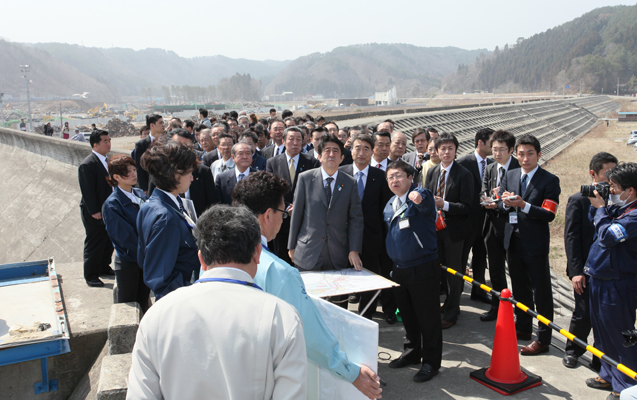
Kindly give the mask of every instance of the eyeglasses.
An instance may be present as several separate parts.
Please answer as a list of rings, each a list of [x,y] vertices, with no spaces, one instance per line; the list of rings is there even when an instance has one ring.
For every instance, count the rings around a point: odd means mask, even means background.
[[[408,176],[405,174],[396,174],[387,177],[387,181],[390,182],[397,180],[402,180],[406,178]]]
[[[284,219],[289,217],[289,212],[284,210],[281,210],[277,208],[274,208],[275,211],[278,211],[282,213],[283,214],[282,217]]]
[[[493,153],[505,153],[509,151],[509,149],[507,148],[502,147],[498,148],[497,147],[493,147],[492,150]]]

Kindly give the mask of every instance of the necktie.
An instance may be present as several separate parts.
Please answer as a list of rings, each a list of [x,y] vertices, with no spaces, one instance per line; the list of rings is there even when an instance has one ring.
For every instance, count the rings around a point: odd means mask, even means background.
[[[185,214],[185,210],[183,206],[183,201],[182,203],[181,196],[180,198],[178,195],[177,200],[179,207],[179,211],[183,214]]]
[[[225,172],[227,168],[226,164],[224,163],[223,162],[221,169],[222,172]]]
[[[331,177],[329,177],[326,179],[327,183],[325,189],[327,199],[328,207],[329,208],[330,203],[332,195],[331,182],[335,179]]]
[[[521,180],[520,187],[520,193],[521,197],[523,197],[525,193],[527,185],[528,175],[529,174],[524,174],[524,175]]]
[[[484,175],[484,171],[486,163],[486,159],[485,161],[484,159],[480,161],[480,175],[481,179],[482,179]]]
[[[424,155],[422,154],[417,154],[416,168],[419,169],[423,168],[422,167],[422,162],[424,158]]]
[[[280,153],[280,148],[278,145],[277,148],[276,155],[280,155],[281,151]]]
[[[497,184],[498,188],[499,187],[502,181],[505,171],[504,167],[500,167],[499,170],[499,174]]]
[[[378,168],[382,170],[382,166],[379,162],[376,166],[376,168]]]
[[[398,196],[394,201],[393,208],[394,206],[394,213],[401,207],[402,203],[402,202]]]
[[[243,173],[239,174],[238,179],[238,181],[242,181],[245,177],[245,175],[246,174]]]
[[[445,180],[446,170],[442,169],[442,170],[439,181],[437,193],[436,195],[439,197],[444,198],[445,190]]]
[[[294,159],[292,158],[290,158],[289,171],[290,178],[292,183],[294,183],[296,170],[294,163]]]
[[[357,172],[357,179],[358,193],[361,200],[363,199],[364,191],[364,185],[362,180],[363,174],[363,173],[364,172],[361,171]]]

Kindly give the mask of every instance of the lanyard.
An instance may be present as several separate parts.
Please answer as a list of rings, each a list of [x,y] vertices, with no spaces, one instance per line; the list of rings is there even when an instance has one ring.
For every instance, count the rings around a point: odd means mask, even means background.
[[[263,291],[263,289],[256,284],[252,282],[242,281],[233,279],[221,278],[202,278],[198,280],[194,283],[207,282],[224,282],[233,283],[250,286]]]
[[[262,247],[269,252],[271,252],[269,248],[268,249],[267,245],[262,243]]]
[[[633,204],[629,207],[618,217],[611,217],[611,219],[616,220],[623,218],[624,216],[632,211],[637,208],[637,202],[633,202]],[[608,214],[608,211],[607,212]]]

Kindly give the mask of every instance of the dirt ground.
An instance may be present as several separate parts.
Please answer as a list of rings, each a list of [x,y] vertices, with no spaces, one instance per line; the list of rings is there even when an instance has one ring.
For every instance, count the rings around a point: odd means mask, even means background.
[[[550,260],[551,268],[566,279],[566,258],[564,248],[564,221],[565,209],[569,197],[580,190],[581,184],[592,184],[588,171],[590,160],[594,154],[603,151],[613,154],[621,161],[637,161],[637,152],[632,145],[625,145],[632,130],[637,130],[637,122],[627,123],[620,123],[611,120],[607,128],[605,121],[600,121],[599,125],[551,160],[544,167],[549,171],[559,177],[561,186],[560,205],[555,220],[551,224],[551,243]],[[622,101],[621,111],[637,111],[637,103],[632,103],[628,101]]]

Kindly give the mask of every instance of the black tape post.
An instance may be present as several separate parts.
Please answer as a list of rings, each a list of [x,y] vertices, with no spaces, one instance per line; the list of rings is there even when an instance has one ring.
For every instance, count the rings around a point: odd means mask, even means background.
[[[479,288],[502,300],[508,301],[518,308],[525,312],[573,342],[580,347],[588,351],[608,364],[616,368],[621,372],[633,379],[637,379],[637,373],[624,365],[611,358],[604,353],[580,339],[568,331],[559,326],[513,298],[502,298],[500,292],[459,272],[441,265],[442,269],[451,274],[460,277],[474,286]]]

